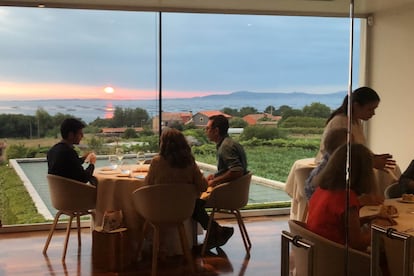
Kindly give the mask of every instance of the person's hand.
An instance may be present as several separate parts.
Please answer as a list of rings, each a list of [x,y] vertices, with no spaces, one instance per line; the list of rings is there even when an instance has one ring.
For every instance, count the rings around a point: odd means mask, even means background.
[[[206,177],[208,187],[214,187],[215,185],[214,178],[214,174],[211,174]]]
[[[363,194],[357,198],[361,206],[374,205],[379,205],[383,204],[384,200],[384,196],[380,195],[368,194]]]
[[[88,152],[83,153],[82,157],[85,161],[91,152],[88,151]]]
[[[396,161],[392,159],[392,155],[390,154],[375,154],[373,160],[373,165],[376,169],[385,171],[394,169],[396,165]]]
[[[96,162],[96,154],[92,152],[90,153],[86,156],[85,161],[86,163],[95,164]]]

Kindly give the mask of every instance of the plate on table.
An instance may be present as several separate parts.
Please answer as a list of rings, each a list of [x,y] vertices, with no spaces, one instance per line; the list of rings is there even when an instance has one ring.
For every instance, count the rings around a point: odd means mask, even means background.
[[[398,202],[405,203],[414,204],[414,201],[408,200],[404,200],[401,198],[397,199]]]
[[[120,172],[118,170],[114,170],[108,167],[109,168],[103,168],[99,170],[98,169],[98,173],[103,174],[116,174]]]
[[[133,171],[134,172],[148,172],[149,170],[149,165],[145,165],[146,164],[142,165],[138,165]]]
[[[120,173],[116,175],[118,176],[116,177],[130,177],[130,173]]]
[[[145,176],[143,175],[136,175],[135,178],[140,180],[144,180],[145,178]]]

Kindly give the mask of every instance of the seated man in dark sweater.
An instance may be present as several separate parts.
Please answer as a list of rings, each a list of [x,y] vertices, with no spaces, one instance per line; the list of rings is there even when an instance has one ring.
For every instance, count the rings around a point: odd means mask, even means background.
[[[212,188],[220,184],[234,180],[246,174],[247,172],[247,161],[246,154],[243,147],[236,141],[231,138],[228,133],[229,125],[228,119],[222,115],[217,115],[209,118],[206,128],[206,132],[208,139],[216,144],[217,154],[217,172],[208,176],[207,177],[208,186]],[[226,243],[234,233],[233,227],[226,227],[219,225],[214,219],[212,222],[212,231],[207,242],[207,249],[211,249],[215,247],[220,247]],[[197,199],[195,209],[192,217],[206,230],[210,218],[204,207],[208,196],[205,192],[201,198]]]
[[[95,153],[87,153],[80,157],[74,148],[74,145],[78,145],[83,137],[83,128],[86,126],[80,121],[73,118],[68,118],[63,121],[60,128],[62,140],[53,146],[47,153],[48,169],[48,173],[76,180],[85,183],[89,182],[90,184],[97,185],[97,179],[92,175],[95,167],[96,157]],[[85,161],[89,162],[89,166],[85,169],[82,165]]]

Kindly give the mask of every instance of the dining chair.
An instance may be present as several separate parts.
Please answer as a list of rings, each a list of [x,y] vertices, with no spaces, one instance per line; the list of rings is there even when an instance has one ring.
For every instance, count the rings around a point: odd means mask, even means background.
[[[232,181],[215,186],[211,191],[206,203],[205,208],[211,208],[211,213],[202,249],[201,255],[204,256],[206,252],[207,243],[211,230],[212,222],[216,213],[232,214],[236,217],[247,255],[250,256],[251,242],[240,212],[240,209],[247,205],[249,196],[249,192],[252,175],[251,171],[246,173],[246,174]]]
[[[81,238],[80,217],[86,215],[90,215],[94,216],[94,211],[96,204],[96,190],[95,186],[87,184],[71,179],[55,175],[48,174],[47,178],[52,205],[57,211],[53,224],[50,230],[43,250],[43,254],[46,254],[52,237],[58,222],[61,215],[65,215],[69,216],[69,221],[66,228],[66,235],[62,257],[62,261],[66,261],[65,260],[72,222],[73,218],[76,217],[78,238],[78,247],[81,247]]]
[[[413,236],[407,233],[399,232],[395,229],[391,228],[386,228],[373,224],[371,227],[371,266],[372,276],[384,275],[382,269],[384,269],[381,261],[382,257],[381,254],[385,253],[385,257],[387,261],[387,275],[396,276],[404,276],[413,275],[414,267],[413,261],[414,255]]]
[[[295,246],[292,247],[295,268],[297,275],[306,275],[329,276],[333,275],[338,276],[353,276],[370,275],[370,255],[366,253],[350,248],[346,248],[344,245],[333,242],[307,229],[306,225],[304,222],[293,220],[289,220],[288,223],[291,235],[298,236],[294,239],[305,239],[307,242],[312,244],[312,253],[309,257],[308,252]],[[311,270],[309,267],[309,261],[311,264]],[[346,261],[346,256],[348,256],[348,261]],[[310,269],[312,273],[308,273]]]
[[[149,185],[141,187],[134,191],[132,195],[134,204],[136,210],[145,220],[143,228],[143,233],[145,233],[149,225],[153,227],[153,242],[152,265],[152,275],[155,276],[157,273],[157,265],[160,240],[160,228],[164,226],[175,226],[178,230],[182,249],[192,273],[195,273],[195,265],[191,254],[187,236],[184,225],[185,221],[191,218],[194,208],[197,195],[196,189],[193,185],[183,184],[160,184],[156,185]],[[143,234],[139,244],[139,248],[142,246],[144,235]]]
[[[305,267],[307,267],[306,271],[307,275],[312,275],[313,272],[312,265],[313,254],[313,250],[314,244],[311,242],[298,235],[294,235],[288,231],[282,230],[281,237],[281,276],[285,276],[296,275],[297,273],[292,271],[296,269],[291,267],[290,243],[298,249],[295,250],[304,250],[306,257],[306,263]],[[302,259],[301,262],[305,262],[305,259]]]
[[[384,191],[384,197],[387,199],[394,198],[398,198],[402,196],[402,192],[401,185],[400,186],[399,182],[394,182],[386,187]]]

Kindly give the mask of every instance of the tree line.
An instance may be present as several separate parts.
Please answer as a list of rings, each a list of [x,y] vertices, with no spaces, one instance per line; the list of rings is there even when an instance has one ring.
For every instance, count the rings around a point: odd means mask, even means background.
[[[82,119],[70,114],[58,113],[52,116],[44,108],[39,108],[34,115],[10,114],[0,114],[0,138],[31,138],[58,137],[60,132],[59,128],[65,118],[76,118],[82,121]],[[319,103],[313,103],[300,109],[295,109],[287,105],[283,105],[278,108],[270,105],[262,111],[275,116],[282,116],[279,124],[288,127],[292,127],[312,124],[312,119],[305,119],[302,117],[309,117],[325,119],[330,115],[331,109],[326,105]],[[112,119],[103,119],[98,117],[93,121],[87,125],[86,132],[97,133],[102,127],[127,127],[131,128],[136,127],[143,127],[150,131],[151,119],[146,110],[141,108],[127,108],[115,107],[114,113]],[[221,110],[221,112],[234,116],[230,123],[232,127],[245,127],[246,123],[241,118],[249,114],[254,114],[261,113],[256,108],[248,106],[237,109],[226,107]],[[319,126],[321,120],[318,120],[317,126]]]

